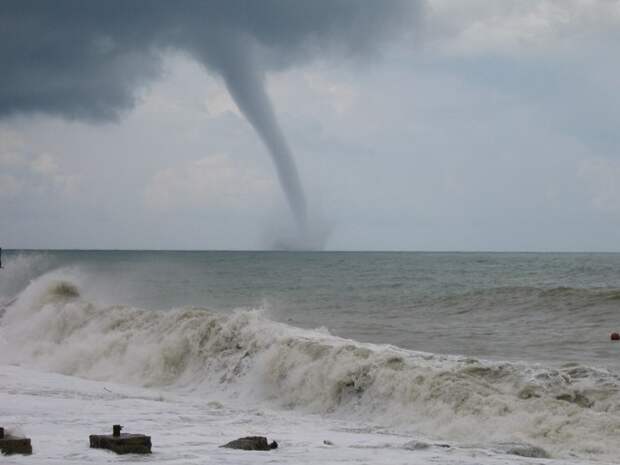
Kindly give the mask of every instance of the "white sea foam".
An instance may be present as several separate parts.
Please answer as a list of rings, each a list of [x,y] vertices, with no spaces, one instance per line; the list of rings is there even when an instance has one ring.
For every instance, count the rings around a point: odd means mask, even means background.
[[[258,310],[224,314],[196,308],[159,311],[121,306],[101,306],[81,296],[81,276],[74,270],[56,270],[33,281],[7,309],[0,323],[0,335],[4,341],[0,362],[102,381],[145,386],[230,403],[249,412],[257,406],[291,410],[302,414],[317,413],[330,420],[364,423],[370,432],[386,431],[446,441],[463,446],[492,450],[516,443],[540,447],[554,457],[613,460],[620,451],[615,437],[620,429],[620,400],[618,379],[610,373],[576,365],[554,370],[527,364],[503,363],[415,352],[384,345],[365,344],[332,336],[324,331],[309,331],[270,321]]]
[[[232,402],[222,403],[212,401],[210,397],[182,394],[156,388],[143,388],[86,380],[11,366],[0,365],[0,401],[2,422],[12,431],[27,435],[32,439],[34,454],[26,457],[16,456],[2,457],[2,464],[97,464],[144,461],[138,457],[118,457],[108,451],[88,449],[88,434],[109,432],[112,424],[121,423],[127,432],[143,432],[152,436],[153,454],[145,459],[150,463],[187,464],[337,464],[341,465],[374,464],[398,464],[419,465],[431,463],[447,465],[514,465],[526,463],[551,465],[584,464],[584,460],[545,460],[529,459],[525,462],[521,457],[506,454],[509,445],[496,446],[492,449],[452,447],[432,442],[428,438],[387,432],[336,419],[260,407],[240,409]],[[265,435],[279,443],[279,448],[269,452],[248,452],[219,448],[221,444],[248,434]]]

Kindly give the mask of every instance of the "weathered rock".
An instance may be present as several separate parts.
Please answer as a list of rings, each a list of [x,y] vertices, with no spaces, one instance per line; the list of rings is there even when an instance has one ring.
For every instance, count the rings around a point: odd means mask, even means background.
[[[260,436],[252,436],[248,437],[245,437],[234,440],[220,447],[236,449],[245,450],[267,451],[272,449],[276,449],[278,445],[276,441],[272,441],[271,443],[268,443],[267,438]]]
[[[131,434],[119,433],[122,428],[120,425],[113,425],[113,435],[89,435],[90,448],[101,448],[111,450],[119,454],[135,453],[140,454],[147,454],[151,453],[151,437],[141,434]]]
[[[18,438],[4,432],[4,428],[0,428],[0,452],[5,455],[14,454],[19,454],[28,455],[32,454],[32,450],[31,441],[29,438]]]

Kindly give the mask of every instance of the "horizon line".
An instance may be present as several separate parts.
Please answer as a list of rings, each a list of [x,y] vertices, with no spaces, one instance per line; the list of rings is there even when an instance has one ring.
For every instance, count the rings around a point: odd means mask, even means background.
[[[110,248],[15,248],[0,247],[0,250],[9,251],[56,251],[60,252],[64,251],[69,252],[220,252],[243,253],[404,253],[469,254],[484,253],[507,254],[620,254],[620,251],[592,250],[499,250],[495,249],[481,250],[467,250],[447,249],[443,250],[401,249],[338,249],[316,250],[293,249],[289,250],[281,249],[170,249],[158,248],[156,249]]]

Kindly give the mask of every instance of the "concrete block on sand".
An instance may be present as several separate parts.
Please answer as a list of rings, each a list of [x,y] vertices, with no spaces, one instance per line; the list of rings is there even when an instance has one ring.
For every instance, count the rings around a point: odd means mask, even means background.
[[[0,450],[3,454],[7,455],[12,454],[19,454],[28,455],[32,454],[32,449],[31,442],[30,438],[19,438],[4,432],[6,431],[0,427]]]
[[[113,435],[90,435],[90,448],[101,448],[110,450],[120,454],[136,453],[137,454],[147,454],[151,453],[151,437],[143,434],[132,434],[120,433],[121,425],[113,425]]]

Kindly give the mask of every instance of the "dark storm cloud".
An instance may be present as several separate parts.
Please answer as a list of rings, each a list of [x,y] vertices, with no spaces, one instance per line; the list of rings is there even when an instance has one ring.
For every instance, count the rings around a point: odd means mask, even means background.
[[[48,1],[5,1],[0,8],[0,62],[4,66],[0,78],[0,117],[16,113],[41,112],[91,120],[112,119],[122,110],[133,106],[136,87],[157,76],[161,52],[167,49],[183,50],[223,77],[230,94],[262,140],[272,156],[281,185],[297,224],[297,245],[305,248],[309,240],[306,199],[292,154],[278,124],[264,85],[264,74],[269,68],[286,66],[320,52],[338,50],[349,55],[362,55],[370,50],[380,37],[395,29],[413,6],[412,0],[372,1],[368,0],[292,1],[288,0],[168,1],[123,0],[95,2],[74,0]]]
[[[352,0],[311,1],[261,0],[206,1],[188,0],[180,2],[167,1],[109,0],[100,2],[75,0],[44,1],[4,0],[0,4],[0,118],[17,113],[42,112],[73,118],[96,120],[112,119],[133,105],[136,88],[158,76],[161,52],[167,49],[183,50],[221,74],[241,40],[245,40],[261,58],[258,72],[303,61],[318,52],[333,51],[362,55],[372,51],[378,41],[411,17],[417,8],[416,2],[403,0],[376,1]]]

